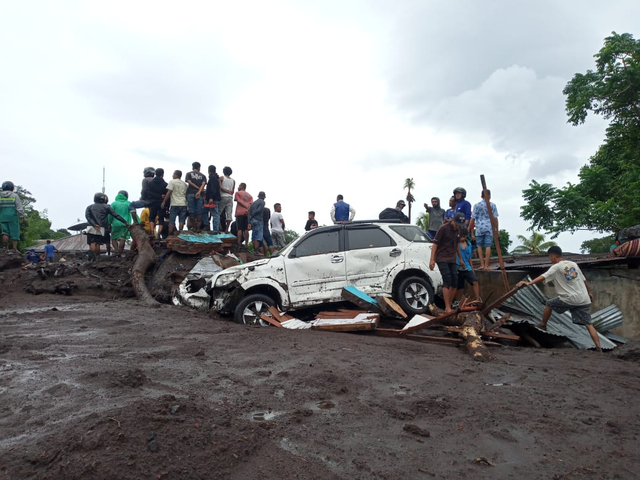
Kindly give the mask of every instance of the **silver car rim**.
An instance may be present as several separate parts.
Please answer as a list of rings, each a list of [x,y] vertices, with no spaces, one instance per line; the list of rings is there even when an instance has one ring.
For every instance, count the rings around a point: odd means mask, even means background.
[[[260,318],[261,315],[265,315],[269,314],[268,310],[270,305],[263,301],[258,300],[251,303],[247,305],[243,312],[243,319],[245,324],[250,325],[256,325],[267,326],[270,324]]]
[[[409,284],[405,290],[405,298],[409,306],[417,310],[423,309],[428,306],[429,302],[429,293],[425,286],[417,282]]]

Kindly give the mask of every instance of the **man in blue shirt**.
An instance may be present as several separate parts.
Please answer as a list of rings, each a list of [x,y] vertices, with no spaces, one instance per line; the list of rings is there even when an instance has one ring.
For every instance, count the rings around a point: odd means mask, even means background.
[[[456,205],[454,209],[454,213],[464,213],[466,220],[466,225],[468,227],[471,216],[472,211],[471,204],[465,200],[466,196],[466,190],[461,187],[457,187],[453,192],[454,198],[455,196]]]
[[[31,248],[26,256],[26,259],[35,265],[35,264],[39,263],[41,259],[39,254],[38,256],[34,248]]]
[[[45,260],[47,264],[54,262],[54,256],[56,252],[58,252],[54,245],[52,243],[51,245],[51,240],[46,240],[46,245],[44,246],[45,254]]]
[[[493,241],[493,227],[489,216],[486,201],[482,192],[481,194],[482,200],[473,206],[472,216],[469,226],[469,230],[471,233],[472,239],[476,238],[478,255],[480,260],[480,266],[477,270],[489,270],[489,262],[491,255],[491,249]],[[494,219],[496,230],[498,230],[498,213],[496,205],[492,202],[489,202],[491,207],[492,215]],[[487,194],[489,201],[491,198],[491,192],[487,189]],[[483,247],[486,252],[483,258]]]
[[[334,224],[348,222],[352,221],[355,216],[355,209],[348,204],[343,200],[343,195],[337,195],[337,202],[333,206],[330,212],[331,218]]]

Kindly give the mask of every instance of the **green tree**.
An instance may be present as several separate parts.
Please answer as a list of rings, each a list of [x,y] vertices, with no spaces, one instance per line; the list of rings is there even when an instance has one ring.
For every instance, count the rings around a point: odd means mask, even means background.
[[[294,240],[298,238],[299,238],[299,234],[295,231],[290,229],[285,229],[284,233],[286,245],[290,243]]]
[[[412,189],[415,188],[415,183],[413,179],[414,178],[407,178],[404,183],[404,187],[403,188],[408,190],[408,192],[406,198],[408,205],[408,214],[409,222],[411,222],[411,218],[412,204],[415,200],[415,199],[411,192]]]
[[[426,232],[428,230],[429,222],[429,213],[425,212],[418,216],[418,217],[416,221],[416,225],[424,231]]]
[[[550,184],[541,184],[533,180],[523,194],[526,204],[521,209],[521,216],[532,223],[530,230],[542,229],[551,234],[553,239],[562,231],[591,230],[603,232],[616,232],[623,228],[636,224],[640,214],[640,198],[637,194],[640,187],[640,42],[627,33],[621,35],[614,32],[605,39],[603,48],[595,55],[597,69],[574,75],[563,91],[566,96],[566,109],[570,123],[576,126],[584,122],[589,112],[599,115],[610,121],[604,142],[579,173],[579,182],[558,188]]]
[[[601,253],[606,253],[610,252],[611,246],[615,244],[615,236],[608,236],[606,237],[596,238],[594,239],[583,241],[580,248],[582,253],[596,254]]]
[[[499,232],[499,237],[500,249],[503,256],[509,255],[509,247],[512,243],[508,230],[500,229]],[[491,255],[495,257],[497,256],[497,250],[494,241],[491,251]]]
[[[545,241],[545,235],[533,231],[533,234],[528,238],[522,235],[517,235],[517,239],[523,244],[514,249],[512,253],[529,254],[536,254],[545,253],[551,246],[555,246],[557,242],[551,241]]]

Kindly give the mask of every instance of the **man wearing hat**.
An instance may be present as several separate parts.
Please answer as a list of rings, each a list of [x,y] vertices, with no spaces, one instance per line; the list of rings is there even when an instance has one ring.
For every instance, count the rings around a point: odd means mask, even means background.
[[[251,226],[253,247],[256,253],[260,253],[260,244],[263,240],[264,226],[264,220],[263,216],[265,204],[264,200],[266,197],[265,192],[260,191],[258,195],[258,199],[252,203],[248,211],[248,215]]]
[[[389,207],[382,211],[379,215],[379,220],[391,220],[395,219],[399,220],[403,223],[410,223],[409,218],[401,211],[406,205],[404,200],[399,200],[394,208]]]
[[[445,304],[445,313],[452,312],[452,305],[457,289],[457,272],[456,253],[458,246],[460,228],[466,228],[466,217],[464,213],[459,212],[453,215],[452,221],[445,224],[439,228],[433,240],[434,245],[432,246],[429,267],[433,271],[437,263],[443,280],[443,293]]]

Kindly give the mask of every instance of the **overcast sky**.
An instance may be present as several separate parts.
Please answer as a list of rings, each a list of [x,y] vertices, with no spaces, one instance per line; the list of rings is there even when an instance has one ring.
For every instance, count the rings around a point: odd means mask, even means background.
[[[119,189],[129,190],[131,200],[139,197],[143,167],[189,170],[192,161],[232,168],[237,182],[246,182],[251,195],[265,190],[268,204],[280,201],[287,226],[302,232],[308,210],[315,210],[321,224],[330,222],[329,210],[339,192],[356,210],[358,219],[376,218],[379,212],[405,196],[404,179],[412,176],[416,184],[414,218],[431,196],[439,196],[445,204],[455,186],[467,188],[472,204],[479,200],[481,173],[485,175],[500,213],[501,226],[512,234],[531,235],[519,214],[523,192],[532,178],[559,186],[576,180],[578,171],[603,140],[605,121],[591,115],[582,127],[567,125],[562,89],[574,74],[594,67],[593,57],[611,31],[639,36],[640,1],[421,1],[393,0],[187,2],[130,1],[100,2],[3,2],[0,8],[0,151],[2,180],[11,180],[33,192],[39,211],[46,208],[55,230],[75,224],[102,185],[102,167],[106,166],[106,192],[112,200]],[[588,233],[560,235],[559,245],[575,252]]]

